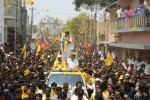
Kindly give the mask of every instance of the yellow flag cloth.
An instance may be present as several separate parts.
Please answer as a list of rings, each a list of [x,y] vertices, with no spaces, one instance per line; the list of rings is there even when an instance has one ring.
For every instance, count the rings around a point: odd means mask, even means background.
[[[113,59],[110,53],[108,51],[107,56],[105,63],[106,66],[110,66],[112,64],[113,60]]]
[[[29,74],[31,72],[29,71],[31,70],[28,69],[24,70],[23,74],[24,72],[24,76]]]
[[[41,49],[40,44],[38,44],[36,50],[36,55],[37,57]]]
[[[109,93],[107,89],[106,90],[102,92],[102,93],[104,100],[108,100],[109,96]],[[96,94],[97,93],[93,92],[90,98],[90,100],[95,100],[95,96]]]
[[[26,3],[30,5],[33,5],[34,4],[34,0],[26,0]]]
[[[88,74],[84,72],[82,72],[82,75],[86,83],[90,84],[91,85],[92,85],[92,81],[89,79],[93,77]]]
[[[26,51],[25,49],[24,54],[24,58],[25,60],[27,56]]]
[[[24,52],[26,49],[26,45],[25,43],[22,49],[22,54],[24,54]]]
[[[19,66],[17,64],[16,69],[19,69]]]
[[[43,53],[40,58],[41,61],[42,59],[42,62],[45,58],[45,53]]]
[[[21,98],[23,100],[28,97],[29,97],[27,93],[22,93]]]

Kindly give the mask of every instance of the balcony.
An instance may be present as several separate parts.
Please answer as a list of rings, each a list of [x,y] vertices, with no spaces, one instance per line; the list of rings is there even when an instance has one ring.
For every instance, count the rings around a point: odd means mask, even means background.
[[[113,33],[118,33],[133,32],[148,31],[150,31],[150,15],[148,16],[135,16],[123,18],[119,18],[112,20],[111,21],[111,28],[110,32]]]

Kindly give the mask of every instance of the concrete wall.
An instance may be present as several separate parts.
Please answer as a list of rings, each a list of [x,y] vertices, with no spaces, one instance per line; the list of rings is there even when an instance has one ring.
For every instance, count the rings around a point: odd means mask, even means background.
[[[118,42],[125,43],[138,44],[150,44],[150,31],[144,31],[146,32],[143,31],[141,32],[136,32],[128,33],[124,33],[120,34],[120,40],[122,40]]]
[[[16,9],[16,2],[17,0],[7,0],[11,6],[11,8],[5,7],[4,10],[5,13],[4,14],[5,16],[9,16],[15,18],[16,18],[16,11],[15,13]],[[20,22],[21,12],[22,0],[18,0],[18,8],[17,6],[18,9],[17,14],[17,18],[18,24],[17,22],[17,27],[20,27]],[[7,26],[10,27],[15,27],[15,20],[8,20],[7,22]]]
[[[139,57],[142,57],[140,58],[145,59],[146,57],[150,57],[150,50],[139,50]]]
[[[1,19],[0,24],[0,45],[3,44],[4,44],[4,4],[3,0],[0,0],[0,21]]]
[[[111,42],[116,42],[115,36],[117,35],[113,34],[109,34],[108,37],[108,41]]]

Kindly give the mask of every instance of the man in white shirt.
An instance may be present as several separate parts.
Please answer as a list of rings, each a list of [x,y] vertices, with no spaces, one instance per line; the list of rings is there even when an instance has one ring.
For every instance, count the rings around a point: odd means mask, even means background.
[[[122,10],[120,5],[118,5],[118,10],[116,12],[118,18],[122,17],[121,16]]]
[[[64,83],[63,86],[63,90],[67,95],[67,99],[65,100],[70,100],[72,95],[73,95],[72,91],[68,89],[70,88],[69,87],[68,83]]]
[[[61,49],[62,59],[65,60],[66,60],[70,57],[71,53],[72,41],[72,37],[70,36],[70,32],[68,31],[64,31],[66,32],[62,34],[61,41]]]
[[[144,1],[144,5],[148,10],[149,13],[150,11],[150,5],[147,3],[150,2],[150,1],[146,0]]]
[[[94,83],[92,85],[86,84],[88,89],[93,90],[95,93],[95,85],[97,84],[101,84],[99,83],[103,81],[98,78],[96,78]]]
[[[72,69],[78,66],[79,64],[78,60],[76,59],[74,54],[71,54],[71,56],[68,60],[67,58],[67,65],[69,69]]]
[[[106,9],[105,12],[105,16],[106,20],[110,20],[110,13],[108,9]]]
[[[84,94],[84,90],[81,88],[76,88],[77,93],[70,97],[72,98],[69,100],[88,100],[88,99]]]

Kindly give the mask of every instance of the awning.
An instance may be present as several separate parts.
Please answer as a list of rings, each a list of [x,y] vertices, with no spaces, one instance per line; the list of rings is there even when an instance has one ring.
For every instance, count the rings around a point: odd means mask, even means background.
[[[12,16],[4,16],[4,19],[10,20],[14,20],[16,19]]]
[[[97,45],[102,44],[109,44],[111,42],[105,41],[99,41],[98,40]]]
[[[6,28],[7,26],[0,25],[0,27],[2,27]]]
[[[126,48],[135,49],[146,50],[150,50],[150,44],[134,44],[120,43],[109,43],[108,45],[113,47],[117,47]]]

